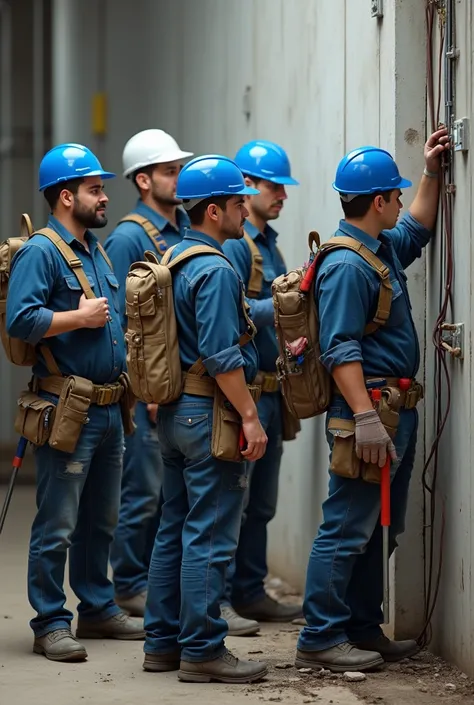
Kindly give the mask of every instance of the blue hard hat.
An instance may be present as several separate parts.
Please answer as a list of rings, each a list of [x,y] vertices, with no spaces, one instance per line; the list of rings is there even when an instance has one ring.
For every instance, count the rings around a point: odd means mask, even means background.
[[[104,171],[97,157],[86,147],[80,144],[66,143],[54,147],[46,153],[41,162],[39,169],[39,190],[42,191],[51,186],[74,179],[92,176],[99,176],[103,179],[114,178],[115,174]]]
[[[371,146],[363,146],[348,153],[340,162],[337,169],[333,188],[341,194],[349,194],[362,195],[411,187],[413,182],[401,177],[397,166],[393,158],[387,151]]]
[[[290,164],[287,154],[280,146],[273,142],[261,140],[254,140],[243,145],[238,151],[235,157],[235,161],[243,173],[248,176],[260,178],[282,185],[297,185],[300,183],[296,179],[292,178]]]
[[[259,194],[258,190],[245,185],[243,174],[235,163],[230,159],[224,156],[211,154],[195,158],[186,164],[182,169],[177,180],[176,197],[182,200],[206,199],[214,196],[229,195],[252,195]]]

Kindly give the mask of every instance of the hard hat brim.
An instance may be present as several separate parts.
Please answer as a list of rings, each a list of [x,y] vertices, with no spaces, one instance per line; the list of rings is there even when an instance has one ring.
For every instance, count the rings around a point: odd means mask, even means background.
[[[379,192],[390,191],[397,189],[401,190],[412,187],[413,183],[409,180],[401,177],[399,182],[386,187],[373,187],[372,189],[363,191],[355,191],[351,190],[343,189],[337,186],[333,181],[332,188],[339,193],[357,196],[360,195],[368,195]]]
[[[257,178],[281,185],[298,185],[301,183],[290,176],[280,176],[262,175],[262,173],[252,172],[246,170],[242,170],[244,175],[253,178]]]
[[[123,177],[127,178],[136,172],[140,169],[156,164],[168,163],[170,162],[179,161],[193,156],[195,153],[179,150],[166,152],[162,155],[157,154],[151,156],[146,160],[133,165],[123,172]]]
[[[259,190],[252,187],[246,186],[242,189],[243,190],[237,192],[235,195],[257,195],[261,192]]]
[[[101,170],[95,170],[82,174],[83,175],[78,174],[73,176],[61,177],[46,184],[42,185],[39,189],[40,192],[45,190],[50,187],[64,182],[68,182],[74,180],[94,176],[100,176],[104,180],[114,178],[116,177],[116,173],[108,172]]]

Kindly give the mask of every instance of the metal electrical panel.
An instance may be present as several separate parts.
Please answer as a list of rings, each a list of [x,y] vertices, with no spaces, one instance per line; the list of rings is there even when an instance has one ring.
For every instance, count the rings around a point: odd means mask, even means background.
[[[460,151],[464,152],[469,150],[469,119],[465,117],[454,121],[453,126],[453,143],[454,151]]]
[[[371,13],[372,17],[378,18],[382,18],[383,16],[383,0],[371,0]]]

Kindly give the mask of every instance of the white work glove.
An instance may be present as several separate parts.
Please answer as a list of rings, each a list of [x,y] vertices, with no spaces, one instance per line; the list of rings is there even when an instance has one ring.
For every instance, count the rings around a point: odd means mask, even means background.
[[[395,447],[380,419],[376,410],[371,410],[354,414],[355,425],[355,435],[356,451],[357,457],[367,463],[377,464],[380,468],[384,467],[387,457],[387,449],[392,459],[396,460],[397,456]]]

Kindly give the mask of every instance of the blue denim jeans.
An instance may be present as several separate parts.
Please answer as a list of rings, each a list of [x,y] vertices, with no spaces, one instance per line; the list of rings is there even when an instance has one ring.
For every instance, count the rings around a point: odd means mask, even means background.
[[[275,517],[278,495],[279,474],[283,449],[282,440],[282,425],[281,398],[279,393],[263,393],[258,403],[259,418],[268,438],[265,455],[259,460],[248,464],[249,484],[244,501],[244,513],[236,555],[229,568],[227,577],[225,603],[240,606],[251,605],[265,597],[264,581],[268,573],[267,562],[267,525]]]
[[[124,441],[119,403],[106,407],[90,406],[88,423],[84,426],[74,454],[70,454],[54,450],[47,444],[35,449],[37,484],[37,513],[33,523],[29,552],[28,575],[28,592],[30,604],[38,615],[29,623],[38,637],[56,629],[69,628],[73,617],[72,613],[64,607],[66,598],[63,587],[67,552],[69,548],[69,582],[79,601],[78,612],[83,620],[100,620],[108,618],[120,612],[114,601],[113,586],[107,576],[109,551],[118,517]]]
[[[157,429],[157,423],[150,420],[146,404],[137,402],[135,416],[136,429],[133,435],[126,438],[119,519],[110,556],[114,579],[115,591],[118,596],[131,597],[146,590],[150,560],[156,534],[160,520],[162,472],[162,462]]]
[[[301,631],[298,646],[301,650],[316,651],[326,649],[349,640],[354,642],[374,639],[381,634],[383,589],[382,533],[380,525],[380,485],[366,482],[361,479],[346,479],[330,473],[328,498],[323,505],[323,521],[313,545],[308,566],[304,610],[308,626]],[[409,485],[415,457],[418,418],[417,411],[402,409],[395,441],[398,458],[391,466],[391,507],[390,552],[394,551],[397,545],[397,537],[404,531]],[[340,406],[330,410],[329,415],[350,417],[350,410]],[[328,442],[332,448],[332,436],[328,436]]]
[[[146,640],[144,650],[148,653],[166,653],[181,648],[183,659],[190,661],[206,661],[220,656],[225,651],[224,640],[227,633],[227,624],[220,616],[220,608],[225,588],[226,571],[236,550],[242,514],[244,494],[247,482],[246,464],[217,461],[211,454],[212,420],[212,399],[183,395],[177,403],[159,408],[158,429],[164,467],[162,516],[150,564],[147,603],[145,617]]]

